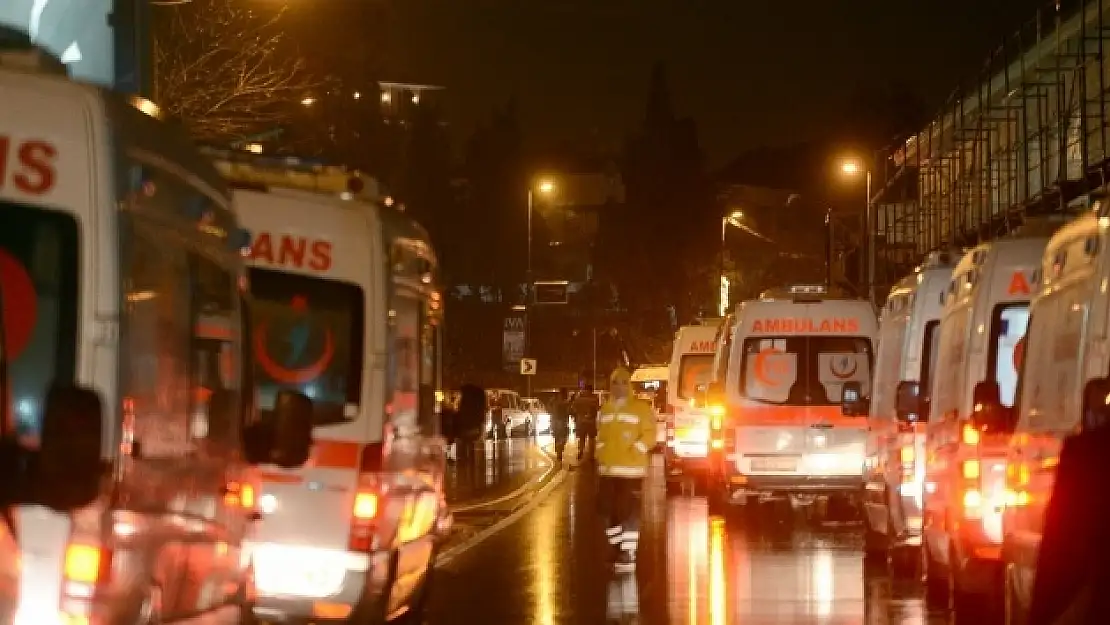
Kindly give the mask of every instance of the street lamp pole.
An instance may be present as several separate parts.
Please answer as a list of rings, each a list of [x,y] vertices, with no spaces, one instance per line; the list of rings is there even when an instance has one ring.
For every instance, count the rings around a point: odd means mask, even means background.
[[[532,341],[531,336],[531,310],[535,303],[534,292],[534,285],[532,271],[532,249],[533,229],[532,231],[534,193],[530,184],[527,197],[527,248],[526,271],[527,293],[525,302],[524,321],[525,331],[524,358],[530,358]],[[526,397],[532,397],[531,389],[532,375],[525,375],[526,389]]]
[[[873,218],[872,185],[872,173],[869,167],[866,172],[866,209],[867,231],[867,273],[868,297],[873,306],[876,305],[875,280],[875,226]]]

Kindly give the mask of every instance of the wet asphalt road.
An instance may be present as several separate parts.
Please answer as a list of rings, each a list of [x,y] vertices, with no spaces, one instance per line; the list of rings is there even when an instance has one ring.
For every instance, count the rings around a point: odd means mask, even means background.
[[[819,525],[755,515],[709,516],[704,498],[680,495],[666,495],[658,462],[644,489],[644,525],[637,573],[615,576],[603,559],[606,546],[593,492],[593,474],[588,467],[575,468],[549,496],[514,523],[438,570],[427,622],[436,625],[470,624],[603,625],[610,623],[653,625],[779,625],[827,624],[832,625],[937,625],[950,623],[947,613],[926,611],[919,583],[891,579],[885,571],[865,570],[859,526]]]
[[[541,475],[551,464],[550,459],[537,451],[537,442],[530,438],[513,438],[499,441],[482,441],[476,444],[469,458],[464,454],[447,465],[444,483],[448,504],[453,506],[496,498],[511,493]],[[545,440],[541,439],[538,444],[543,445]]]

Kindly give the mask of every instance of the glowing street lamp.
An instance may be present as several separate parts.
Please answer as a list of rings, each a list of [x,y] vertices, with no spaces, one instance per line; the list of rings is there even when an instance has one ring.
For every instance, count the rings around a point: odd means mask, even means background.
[[[876,302],[875,289],[875,247],[872,208],[872,171],[858,158],[849,157],[841,161],[840,170],[845,176],[854,177],[861,174],[865,174],[865,202],[866,206],[865,215],[865,239],[867,243],[867,283],[869,300],[874,306]]]
[[[527,290],[526,308],[524,312],[525,334],[525,357],[531,357],[530,350],[531,343],[530,330],[530,319],[529,310],[535,303],[535,287],[532,269],[532,253],[534,197],[537,192],[542,195],[547,196],[553,195],[557,188],[553,180],[549,178],[541,178],[532,181],[529,186],[527,197],[527,260],[526,264]],[[531,396],[531,386],[532,376],[526,376],[526,396]]]

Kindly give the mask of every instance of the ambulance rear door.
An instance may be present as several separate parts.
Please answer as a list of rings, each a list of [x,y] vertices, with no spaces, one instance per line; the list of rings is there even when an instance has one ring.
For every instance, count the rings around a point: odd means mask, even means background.
[[[736,424],[737,469],[743,473],[857,475],[861,474],[867,423],[866,416],[844,417],[840,408],[843,385],[852,380],[860,383],[864,396],[869,395],[874,315],[865,302],[857,302],[767,303],[754,302],[738,325],[732,359],[729,378],[736,381],[730,390],[730,412]]]

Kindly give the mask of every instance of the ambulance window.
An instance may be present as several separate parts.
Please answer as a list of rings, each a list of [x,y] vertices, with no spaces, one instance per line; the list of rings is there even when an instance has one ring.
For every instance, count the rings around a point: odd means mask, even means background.
[[[75,377],[80,244],[77,221],[67,213],[0,201],[0,283],[3,287],[3,330],[11,395],[7,404],[18,433],[33,440],[40,434],[43,401],[48,386],[54,383],[71,383]],[[3,424],[5,431],[12,424]]]
[[[840,403],[843,385],[849,381],[860,382],[864,396],[870,395],[872,352],[871,341],[862,337],[817,336],[751,338],[745,341],[741,364],[740,391],[745,397],[764,403],[798,405],[835,405]]]
[[[244,416],[241,390],[243,386],[242,373],[240,301],[235,274],[227,267],[221,265],[206,257],[190,254],[190,279],[194,328],[192,351],[193,359],[190,380],[190,397],[193,402],[190,412],[190,439],[210,442],[206,447],[213,454],[219,449],[224,453],[231,453],[237,446],[239,426]],[[234,393],[233,411],[213,411],[210,399],[217,391]]]
[[[926,323],[924,335],[919,387],[921,396],[927,401],[930,396],[930,392],[935,364],[935,358],[939,344],[939,320],[932,320]]]
[[[134,438],[142,457],[180,457],[189,453],[189,431],[190,419],[189,374],[194,365],[192,355],[194,326],[191,313],[192,305],[189,280],[188,252],[182,238],[173,236],[161,220],[151,219],[141,210],[123,212],[121,232],[121,277],[124,299],[124,311],[121,326],[121,394],[134,410]],[[159,186],[158,196],[165,195],[166,187]],[[135,200],[144,203],[149,195]]]
[[[682,399],[689,399],[695,397],[698,386],[708,384],[712,379],[713,354],[686,354],[681,357],[679,369],[679,386],[677,390],[678,397]]]
[[[1018,361],[1014,358],[1021,355],[1014,350],[1026,332],[1029,314],[1027,303],[1009,303],[996,306],[991,325],[991,341],[988,362],[995,379],[999,385],[1002,402],[1004,406],[1013,406],[1018,378]]]
[[[278,390],[285,388],[298,390],[313,400],[315,425],[319,427],[348,422],[358,417],[361,401],[362,375],[364,363],[364,293],[361,287],[350,283],[257,268],[251,268],[250,279],[253,302],[251,306],[253,355],[260,410],[272,409]]]

